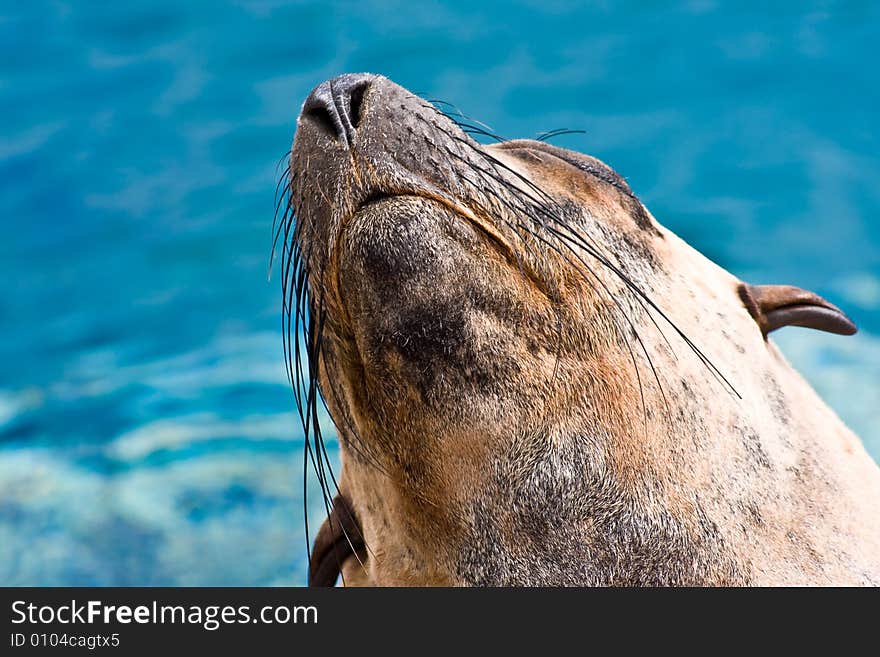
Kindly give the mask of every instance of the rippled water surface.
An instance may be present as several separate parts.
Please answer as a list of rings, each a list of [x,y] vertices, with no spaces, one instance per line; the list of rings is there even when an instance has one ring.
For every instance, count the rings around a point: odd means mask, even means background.
[[[304,582],[302,443],[282,365],[279,282],[266,279],[276,162],[289,146],[300,104],[315,83],[343,71],[379,71],[415,91],[448,100],[507,136],[528,136],[560,126],[587,130],[555,142],[597,155],[619,170],[661,221],[732,272],[753,282],[786,282],[814,289],[846,308],[863,330],[849,340],[792,328],[778,337],[785,353],[880,458],[880,70],[875,65],[880,17],[873,3],[765,3],[758,14],[703,0],[660,12],[638,3],[527,2],[321,3],[266,1],[219,2],[150,0],[119,3],[5,2],[0,10],[0,277],[0,584],[287,584]]]

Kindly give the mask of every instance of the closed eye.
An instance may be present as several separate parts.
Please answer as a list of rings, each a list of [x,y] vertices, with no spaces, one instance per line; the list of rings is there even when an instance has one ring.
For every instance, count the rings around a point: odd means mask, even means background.
[[[529,140],[518,140],[514,142],[509,142],[509,144],[547,153],[573,166],[599,180],[613,186],[628,196],[633,197],[633,192],[623,177],[606,164],[595,158],[554,146],[545,142]]]
[[[600,180],[613,186],[629,196],[634,194],[625,179],[607,165],[598,160],[584,156],[575,157],[572,153],[562,150],[552,153],[556,157],[568,163]]]
[[[662,237],[662,233],[656,230],[644,207],[635,195],[624,178],[606,164],[593,157],[564,149],[537,140],[513,140],[497,145],[496,147],[515,152],[524,153],[531,151],[536,158],[535,152],[545,153],[587,174],[593,179],[609,185],[618,190],[626,199],[625,205],[629,211],[635,223],[640,229],[653,232],[656,237]]]

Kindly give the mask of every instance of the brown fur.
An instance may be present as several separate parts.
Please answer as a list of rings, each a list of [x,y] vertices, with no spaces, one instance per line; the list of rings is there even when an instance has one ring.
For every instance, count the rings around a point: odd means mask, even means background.
[[[405,585],[585,585],[880,584],[880,472],[857,439],[766,340],[739,295],[740,282],[658,224],[614,171],[592,158],[529,140],[479,146],[433,107],[383,77],[369,77],[351,145],[335,138],[307,115],[301,116],[291,157],[292,196],[313,299],[319,299],[326,316],[319,372],[320,387],[340,432],[343,456],[340,489],[358,516],[368,553],[345,564],[346,583]],[[623,271],[711,360],[742,398],[730,390],[655,311],[650,312],[597,255]],[[597,246],[594,253],[551,232],[540,207],[549,208],[578,236]],[[545,238],[529,236],[524,225]]]

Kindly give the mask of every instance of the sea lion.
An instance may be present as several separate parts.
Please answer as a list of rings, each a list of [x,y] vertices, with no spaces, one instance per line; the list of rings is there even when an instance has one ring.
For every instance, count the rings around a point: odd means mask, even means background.
[[[311,553],[311,584],[332,584],[341,570],[345,584],[406,585],[759,585],[880,583],[880,472],[859,441],[785,360],[767,334],[789,323],[848,335],[856,328],[841,310],[811,292],[788,286],[751,286],[713,263],[658,223],[616,171],[592,157],[529,139],[480,145],[467,133],[482,128],[437,107],[381,76],[349,73],[318,85],[303,104],[283,184],[288,202],[276,235],[282,246],[286,354],[306,433],[307,454],[319,471],[329,514]],[[331,481],[318,428],[319,392],[336,424],[342,451],[341,474]]]

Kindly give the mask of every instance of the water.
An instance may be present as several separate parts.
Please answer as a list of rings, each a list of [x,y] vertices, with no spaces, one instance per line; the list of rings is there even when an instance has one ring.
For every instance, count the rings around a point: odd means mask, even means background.
[[[874,65],[880,16],[873,3],[764,3],[759,13],[693,1],[661,12],[638,3],[498,2],[393,3],[179,2],[7,2],[0,8],[0,274],[4,283],[0,304],[0,584],[295,584],[304,582],[301,480],[302,444],[282,366],[279,280],[266,281],[276,162],[288,148],[300,104],[315,83],[343,71],[379,71],[413,90],[450,101],[507,136],[528,136],[557,127],[583,128],[588,134],[561,137],[555,143],[596,154],[619,170],[660,220],[726,268],[753,282],[791,282],[826,295],[850,312],[863,331],[849,340],[793,328],[778,335],[785,353],[880,458],[880,139],[877,128],[880,70]]]

